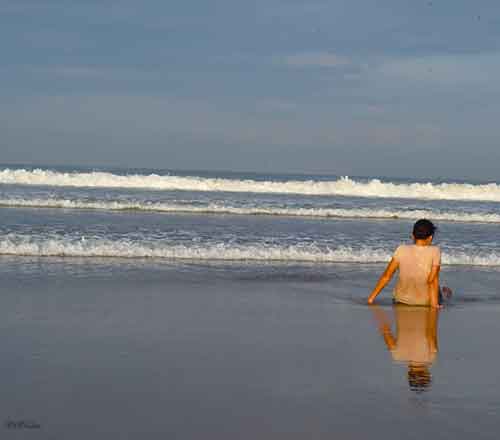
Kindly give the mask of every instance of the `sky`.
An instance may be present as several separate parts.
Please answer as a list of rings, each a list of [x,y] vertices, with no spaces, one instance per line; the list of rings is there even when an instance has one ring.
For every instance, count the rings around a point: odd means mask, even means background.
[[[338,175],[500,180],[500,2],[496,0],[147,0],[28,0],[0,0],[0,163],[162,168],[167,169],[313,173],[330,173]]]

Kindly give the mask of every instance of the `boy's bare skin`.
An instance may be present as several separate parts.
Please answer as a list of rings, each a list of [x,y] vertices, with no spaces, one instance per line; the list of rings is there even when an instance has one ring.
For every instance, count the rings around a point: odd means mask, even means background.
[[[367,300],[368,304],[372,304],[377,296],[391,280],[395,272],[397,271],[399,264],[394,258],[392,258]],[[443,306],[439,304],[439,278],[440,266],[433,266],[429,274],[427,281],[428,289],[430,297],[430,306],[434,308],[440,308]],[[416,246],[431,246],[433,239],[432,235],[424,239],[417,239],[412,233],[412,237]]]

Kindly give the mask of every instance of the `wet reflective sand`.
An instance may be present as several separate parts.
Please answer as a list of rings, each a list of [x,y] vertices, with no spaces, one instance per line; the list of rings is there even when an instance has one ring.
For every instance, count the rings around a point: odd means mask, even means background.
[[[362,303],[380,268],[348,266],[298,267],[231,267],[192,265],[118,264],[106,266],[99,264],[18,260],[2,261],[0,295],[2,358],[0,370],[2,438],[85,439],[135,438],[160,439],[305,439],[420,438],[497,439],[499,426],[498,336],[500,329],[499,273],[493,272],[448,270],[447,279],[453,281],[457,300],[438,313],[425,308],[394,307],[385,296],[378,307],[370,308]],[[19,421],[38,423],[39,428],[7,425]]]

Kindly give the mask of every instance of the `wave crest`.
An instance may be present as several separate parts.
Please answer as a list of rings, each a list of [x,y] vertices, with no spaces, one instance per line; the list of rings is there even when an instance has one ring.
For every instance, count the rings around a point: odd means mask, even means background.
[[[145,175],[119,175],[106,172],[66,173],[40,169],[31,170],[19,169],[5,169],[0,171],[0,183],[7,184],[49,186],[119,188],[138,188],[154,190],[186,190],[190,191],[272,193],[315,195],[331,195],[344,196],[452,200],[470,200],[500,202],[500,185],[496,183],[482,184],[456,183],[402,183],[384,182],[376,178],[366,182],[343,177],[329,181],[317,181],[313,180],[301,181],[294,180],[284,181],[263,181],[220,178],[211,178],[191,176],[159,175],[155,174]]]
[[[36,238],[15,234],[0,235],[0,255],[34,256],[43,257],[70,257],[147,258],[179,260],[242,261],[269,262],[270,261],[328,263],[380,263],[389,261],[392,253],[385,249],[370,247],[353,248],[345,246],[334,248],[320,247],[314,244],[303,244],[287,246],[255,244],[237,245],[223,243],[188,245],[174,245],[164,241],[152,242],[133,242],[129,240],[48,238]],[[443,264],[452,265],[491,266],[500,266],[500,254],[482,252],[468,254],[464,251],[443,252]]]
[[[500,214],[494,213],[469,213],[454,211],[442,211],[409,209],[405,210],[393,209],[349,208],[307,207],[246,206],[233,206],[224,204],[210,203],[201,206],[187,203],[179,203],[111,200],[93,201],[86,200],[54,198],[38,199],[9,198],[0,200],[0,207],[54,208],[67,209],[88,209],[93,210],[157,212],[172,213],[250,215],[284,216],[301,217],[334,218],[385,219],[402,219],[413,220],[419,218],[428,218],[438,221],[492,223],[500,223]]]

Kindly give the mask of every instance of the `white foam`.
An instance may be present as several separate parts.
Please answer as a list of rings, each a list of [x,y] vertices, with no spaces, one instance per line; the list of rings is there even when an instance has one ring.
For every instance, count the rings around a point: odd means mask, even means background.
[[[330,263],[374,263],[389,262],[392,253],[386,249],[367,247],[357,249],[343,246],[335,248],[326,248],[311,244],[288,246],[253,244],[235,246],[231,244],[220,243],[216,244],[174,245],[165,241],[149,242],[132,242],[128,240],[88,239],[76,239],[40,237],[36,238],[14,234],[0,235],[0,255],[34,256],[43,257],[53,256],[62,257],[99,257],[122,258],[158,258],[178,260],[243,261],[254,261],[267,262],[272,261]],[[500,254],[495,252],[469,254],[464,251],[455,251],[443,254],[443,264],[454,265],[489,266],[500,266]]]
[[[500,223],[500,214],[494,213],[468,213],[456,211],[449,211],[385,209],[357,208],[312,208],[290,207],[256,206],[243,207],[212,203],[203,206],[197,205],[160,202],[122,201],[117,200],[95,201],[55,198],[37,199],[9,198],[0,200],[0,206],[9,207],[51,208],[74,209],[83,209],[121,211],[128,210],[176,213],[213,214],[250,215],[288,216],[327,218],[392,219],[403,219],[414,220],[420,218],[428,218],[438,221],[464,222]]]
[[[106,172],[64,173],[40,169],[31,170],[19,169],[3,169],[0,173],[0,183],[8,184],[82,187],[121,188],[139,188],[157,190],[225,191],[230,192],[281,193],[316,195],[337,195],[346,196],[400,198],[453,200],[472,200],[500,202],[500,185],[496,183],[483,184],[453,183],[410,183],[410,184],[386,182],[375,179],[365,182],[358,181],[345,177],[330,181],[263,181],[197,177],[197,176],[186,177],[170,175],[165,176],[156,174],[144,175],[118,175]]]

